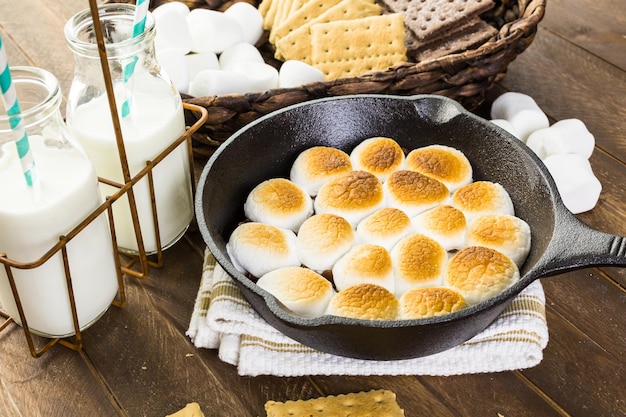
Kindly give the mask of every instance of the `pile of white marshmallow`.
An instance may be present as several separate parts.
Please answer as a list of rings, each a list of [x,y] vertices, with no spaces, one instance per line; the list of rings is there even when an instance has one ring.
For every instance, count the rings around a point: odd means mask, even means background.
[[[593,173],[589,160],[595,145],[595,139],[583,122],[577,119],[567,119],[559,121],[550,126],[548,118],[531,96],[515,92],[507,92],[498,97],[491,106],[491,121],[522,141],[541,159],[554,179],[565,206],[573,213],[581,213],[592,209],[597,203],[602,187],[600,182]]]
[[[162,4],[153,10],[156,26],[155,50],[157,60],[169,77],[179,92],[197,97],[261,92],[276,88],[290,88],[313,82],[324,81],[324,74],[319,70],[303,62],[297,61],[285,61],[278,70],[265,62],[260,52],[255,46],[263,34],[263,18],[255,7],[245,2],[237,2],[223,12],[200,8],[192,10],[184,3],[175,1]]]

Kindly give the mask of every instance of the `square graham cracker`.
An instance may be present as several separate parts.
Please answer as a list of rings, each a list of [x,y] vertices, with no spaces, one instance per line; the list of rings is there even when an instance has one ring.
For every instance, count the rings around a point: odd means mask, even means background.
[[[337,395],[306,400],[280,402],[270,401],[266,402],[265,409],[268,417],[307,417],[311,416],[344,417],[404,417],[404,412],[396,402],[396,395],[388,390],[371,390],[373,391]]]
[[[494,7],[495,4],[493,0],[380,0],[385,8],[394,13],[403,13],[405,16],[405,24],[414,34],[418,40],[425,40],[433,37],[443,30],[447,30],[452,27],[459,24],[469,18],[484,12]]]
[[[324,73],[327,80],[348,77],[357,77],[369,72],[386,70],[396,64],[406,61],[406,52],[403,14],[394,13],[355,19],[316,24],[311,27],[311,65],[319,69]]]
[[[317,17],[281,38],[275,42],[276,58],[285,60],[292,59],[298,60],[311,64],[311,40],[310,27],[315,24],[320,23],[327,23],[338,20],[348,20],[361,18],[371,16],[380,15],[382,11],[381,7],[370,0],[342,0],[341,2],[330,8]]]

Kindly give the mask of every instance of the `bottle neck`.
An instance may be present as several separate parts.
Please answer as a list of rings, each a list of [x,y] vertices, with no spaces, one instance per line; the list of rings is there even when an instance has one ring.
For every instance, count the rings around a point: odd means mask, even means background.
[[[20,127],[31,133],[37,133],[44,129],[45,125],[52,120],[61,119],[59,112],[62,96],[58,80],[50,73],[40,68],[19,66],[10,68],[13,83],[20,107]],[[0,144],[14,139],[11,122],[14,117],[6,114],[6,110],[2,108],[0,112]]]
[[[108,61],[124,61],[139,55],[154,55],[155,21],[150,12],[146,17],[146,22],[144,32],[132,38],[134,20],[135,6],[131,4],[122,4],[112,3],[99,6],[99,18]],[[73,16],[67,23],[65,27],[65,36],[67,44],[77,60],[99,60],[99,55],[95,27],[91,11],[87,9]]]

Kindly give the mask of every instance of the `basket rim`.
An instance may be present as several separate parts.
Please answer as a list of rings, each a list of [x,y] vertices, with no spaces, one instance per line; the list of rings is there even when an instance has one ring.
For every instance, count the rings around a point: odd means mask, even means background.
[[[431,71],[443,67],[451,67],[457,62],[478,59],[501,49],[536,30],[539,23],[544,17],[547,0],[518,0],[518,6],[524,8],[522,16],[515,20],[506,23],[500,28],[495,36],[475,48],[418,62],[405,61],[397,64],[383,71],[374,72],[354,77],[347,77],[311,83],[300,86],[284,88],[276,88],[261,92],[253,92],[241,94],[232,94],[196,97],[192,96],[186,96],[184,101],[197,104],[205,104],[212,99],[217,100],[228,97],[230,99],[240,98],[254,101],[261,97],[270,96],[280,93],[284,93],[300,91],[303,86],[321,86],[327,89],[347,84],[371,81],[379,81],[388,77],[393,78],[399,70],[412,73],[419,73]]]

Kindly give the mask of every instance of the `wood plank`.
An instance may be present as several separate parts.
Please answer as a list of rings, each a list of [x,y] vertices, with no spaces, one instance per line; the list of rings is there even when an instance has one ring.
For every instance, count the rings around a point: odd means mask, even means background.
[[[239,377],[235,368],[220,361],[214,351],[196,349],[185,334],[187,330],[199,284],[203,258],[185,238],[166,251],[166,268],[152,270],[149,278],[142,280],[133,278],[127,280],[128,305],[121,309],[110,310],[94,327],[89,339],[85,341],[85,351],[112,391],[116,400],[129,416],[156,415],[182,408],[187,402],[196,401],[205,409],[217,416],[252,415],[259,413],[266,400],[282,394],[296,392],[298,396],[315,391],[306,378],[290,379],[270,377],[260,378],[253,383]]]
[[[512,372],[453,376],[445,377],[421,376],[378,377],[374,376],[366,378],[330,377],[316,378],[316,383],[326,391],[333,393],[352,392],[374,389],[389,389],[396,393],[399,405],[405,408],[406,415],[447,417],[464,416],[511,416],[515,415],[544,416],[559,416],[558,412],[540,397]]]
[[[28,58],[29,65],[45,69],[53,73],[59,81],[63,94],[67,96],[73,75],[73,56],[65,41],[63,30],[66,21],[72,14],[88,7],[87,0],[75,1],[65,0],[58,2],[54,1],[55,7],[48,7],[51,2],[44,0],[20,0],[20,7],[4,7],[0,16],[0,23],[19,49],[25,53]],[[24,18],[26,14],[28,17],[26,25]]]
[[[626,109],[624,98],[626,94],[626,72],[591,55],[583,49],[577,48],[569,42],[540,27],[538,33],[532,45],[509,66],[508,74],[501,84],[507,90],[525,93],[534,98],[543,111],[555,120],[574,118],[582,120],[595,137],[597,146],[623,163],[626,163],[626,141],[618,139],[624,137],[624,120],[626,120]]]
[[[547,278],[542,280],[547,297],[548,303],[554,311],[591,339],[608,354],[617,357],[623,356],[626,352],[626,335],[623,331],[626,327],[626,317],[622,313],[626,307],[626,290],[618,288],[603,276],[599,270],[594,268],[588,268],[567,273],[560,276]]]
[[[24,51],[20,49],[9,32],[2,26],[2,21],[0,21],[0,36],[2,36],[2,40],[10,66],[27,66],[32,65]]]
[[[12,326],[0,333],[0,343],[2,350],[0,357],[0,415],[9,417],[16,416],[44,416],[69,415],[112,416],[117,411],[111,404],[98,379],[93,376],[81,357],[79,353],[57,345],[40,358],[36,359],[31,356],[22,329],[17,326]]]
[[[579,330],[565,321],[548,305],[547,317],[550,328],[550,337],[549,348],[545,350],[543,362],[538,366],[527,371],[523,374],[544,391],[548,397],[557,403],[572,417],[585,417],[589,416],[608,417],[626,415],[626,401],[623,394],[625,368],[623,357],[617,357],[609,353]]]
[[[395,393],[400,407],[404,409],[406,415],[430,415],[440,417],[453,417],[458,415],[445,404],[441,399],[433,395],[431,390],[421,382],[421,379],[413,376],[397,376],[393,377],[371,376],[366,378],[358,377],[328,376],[318,376],[314,378],[316,384],[328,395],[335,395],[353,392],[367,391],[377,389],[386,389]]]
[[[598,0],[593,2],[586,0],[548,0],[545,16],[541,26],[576,44],[616,66],[626,69],[626,8],[626,3],[622,0]]]
[[[176,411],[188,402],[197,401],[208,416],[264,416],[263,405],[268,399],[287,400],[379,388],[393,389],[408,415],[456,416],[460,415],[609,416],[626,414],[624,401],[619,390],[623,386],[624,306],[625,268],[584,269],[544,280],[548,302],[548,316],[551,339],[541,365],[524,371],[449,377],[311,377],[291,378],[238,376],[235,368],[220,361],[215,351],[195,348],[185,335],[199,283],[204,244],[196,230],[191,229],[184,240],[165,252],[165,267],[154,270],[147,280],[128,279],[128,307],[112,309],[84,335],[86,347],[83,356],[59,346],[38,360],[30,358],[20,329],[0,332],[0,415],[9,417],[26,415],[159,416]],[[595,136],[599,146],[590,161],[604,188],[598,207],[578,216],[594,228],[626,235],[624,182],[626,157],[624,135],[626,76],[624,70],[624,26],[623,0],[548,0],[546,15],[533,45],[511,64],[507,78],[492,92],[517,91],[532,95],[553,120],[575,117],[584,121]],[[65,95],[68,91],[74,63],[61,31],[70,15],[89,6],[87,0],[13,0],[3,0],[0,15],[0,30],[9,48],[12,65],[32,64],[51,70],[60,80]],[[29,16],[29,24],[24,26],[24,16]]]

